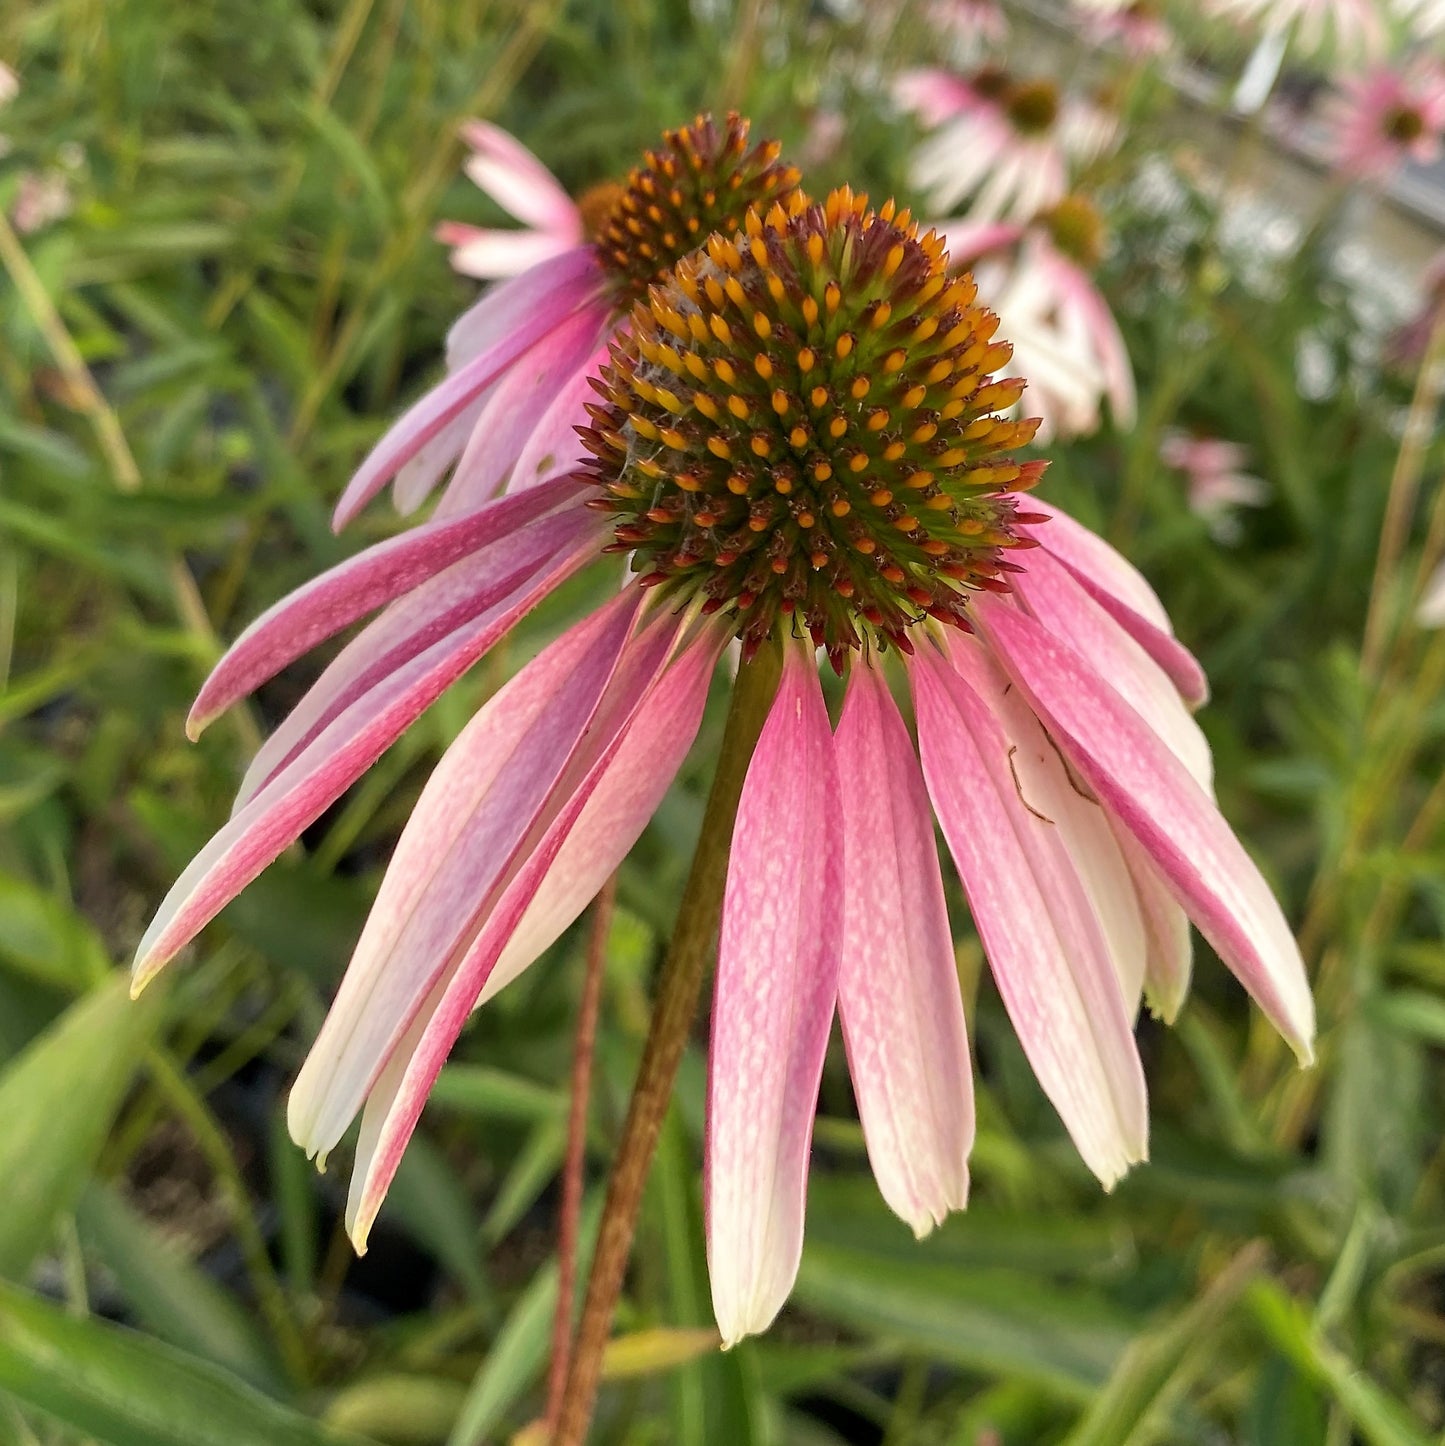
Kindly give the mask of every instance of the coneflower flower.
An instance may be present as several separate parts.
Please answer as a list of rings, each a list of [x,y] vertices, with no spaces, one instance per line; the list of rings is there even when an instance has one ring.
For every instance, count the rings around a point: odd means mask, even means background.
[[[1131,1026],[1142,995],[1171,1017],[1188,987],[1190,916],[1303,1058],[1309,1055],[1313,1013],[1300,959],[1276,901],[1211,799],[1209,749],[1189,713],[1207,687],[1147,583],[1096,536],[1026,495],[1043,465],[1012,460],[1034,425],[1004,418],[1024,383],[994,376],[1010,356],[968,276],[950,275],[942,239],[843,190],[817,205],[799,193],[749,213],[653,284],[613,340],[584,442],[590,459],[558,484],[544,525],[571,528],[569,545],[625,559],[621,591],[537,656],[485,705],[440,762],[403,834],[341,989],[290,1099],[292,1134],[323,1156],[363,1112],[348,1226],[362,1245],[433,1081],[471,1010],[525,968],[578,913],[641,832],[692,740],[720,651],[739,638],[746,669],[765,648],[782,651],[781,680],[748,768],[733,832],[719,939],[708,1094],[708,1247],[716,1314],[726,1342],[765,1328],[789,1292],[798,1265],[812,1118],[833,1011],[838,1007],[870,1157],[885,1198],[919,1233],[965,1200],[974,1124],[967,1043],[931,820],[941,823],[1002,996],[1033,1068],[1090,1168],[1108,1185],[1147,1152],[1146,1092]],[[166,905],[138,966],[144,979],[254,870],[255,850],[228,835]],[[281,610],[310,641],[357,614],[335,573]],[[540,519],[512,517],[533,490],[477,511],[509,560]],[[273,645],[241,671],[224,661],[204,712],[286,656]],[[836,731],[819,685],[819,654],[849,678]],[[906,681],[917,717],[918,753],[891,688]],[[408,534],[409,587],[438,560],[417,545]],[[355,706],[380,712],[398,689],[386,678]],[[348,598],[345,609],[318,608],[316,591]]]
[[[1326,119],[1331,131],[1327,145],[1330,161],[1340,175],[1356,180],[1384,180],[1408,160],[1427,165],[1440,154],[1442,134],[1445,130],[1445,67],[1431,60],[1421,60],[1399,70],[1381,66],[1364,75],[1345,78],[1327,106]]]
[[[1086,161],[1107,147],[1115,129],[1093,103],[1063,96],[1049,79],[1016,80],[1000,69],[987,67],[966,78],[939,68],[916,69],[899,76],[894,87],[895,99],[931,132],[913,155],[910,180],[934,210],[945,212],[966,201],[967,218],[980,222],[999,220],[1023,222],[1060,200],[1068,187],[1069,162]]]
[[[380,608],[381,614],[344,648],[258,753],[241,784],[231,819],[179,879],[140,946],[136,978],[138,987],[338,798],[414,720],[549,591],[593,560],[608,534],[605,520],[579,507],[576,474],[586,453],[577,437],[610,336],[649,284],[710,235],[734,232],[751,204],[768,205],[792,193],[798,173],[779,163],[776,143],[747,147],[747,124],[731,115],[723,128],[706,118],[671,134],[628,179],[593,242],[580,245],[493,289],[454,325],[448,343],[449,376],[403,416],[374,448],[344,492],[337,516],[344,523],[394,475],[401,503],[418,506],[441,475],[455,466],[451,484],[428,522],[359,554],[279,603],[247,628],[204,684],[187,724],[193,737],[221,712],[316,644]]]
[[[1135,423],[1136,395],[1128,353],[1111,310],[1089,276],[1102,254],[1105,229],[1095,207],[1083,197],[1070,195],[1026,226],[952,221],[939,223],[955,262],[971,268],[1012,343],[1016,368],[1029,379],[1029,408],[1040,417],[1039,440],[1087,435],[1099,428],[1102,402],[1108,401],[1114,426],[1127,431]]]
[[[1159,447],[1160,460],[1167,466],[1184,473],[1187,480],[1189,509],[1206,523],[1216,540],[1227,542],[1237,540],[1240,525],[1234,511],[1241,506],[1258,507],[1265,501],[1269,489],[1262,480],[1244,470],[1248,452],[1240,444],[1170,429],[1164,436]]]
[[[504,489],[511,493],[565,474],[581,456],[574,431],[609,336],[650,281],[715,230],[735,227],[748,204],[770,204],[797,184],[798,172],[778,161],[780,147],[772,141],[749,148],[747,123],[733,114],[720,127],[707,118],[668,134],[623,184],[594,186],[575,207],[531,153],[495,127],[477,125],[467,132],[476,146],[468,170],[492,195],[540,228],[525,232],[487,232],[461,243],[461,256],[471,256],[478,274],[501,275],[510,264],[537,257],[528,268],[487,292],[453,327],[447,341],[447,376],[402,416],[374,447],[344,491],[334,514],[337,527],[347,524],[390,480],[398,509],[407,513],[422,505],[445,473],[452,473],[437,516],[455,516]]]
[[[1386,36],[1381,19],[1379,0],[1208,0],[1207,8],[1216,15],[1239,22],[1257,23],[1265,35],[1284,37],[1302,53],[1312,54],[1329,47],[1344,57],[1379,54]]]

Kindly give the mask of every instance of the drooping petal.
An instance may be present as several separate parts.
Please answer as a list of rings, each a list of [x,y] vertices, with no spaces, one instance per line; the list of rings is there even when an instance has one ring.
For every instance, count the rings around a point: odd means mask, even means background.
[[[1193,941],[1189,919],[1145,850],[1116,819],[1111,824],[1118,845],[1133,879],[1146,934],[1147,946],[1144,983],[1145,998],[1152,1012],[1168,1023],[1173,1023],[1187,996],[1192,970]]]
[[[720,937],[709,1063],[706,1185],[708,1255],[714,1310],[725,1346],[768,1327],[793,1286],[801,1254],[808,1159],[821,1072],[837,991],[841,926],[840,804],[832,734],[812,656],[790,647],[782,682],[748,769],[733,836]]]
[[[1036,817],[1047,820],[1072,863],[1090,901],[1131,1021],[1137,1014],[1146,972],[1146,929],[1133,879],[1113,834],[1108,816],[1096,801],[1083,793],[1021,693],[983,647],[972,637],[950,634],[947,639],[949,660],[993,714],[1010,743],[1009,767],[1019,801]]]
[[[638,704],[629,724],[599,751],[551,827],[509,885],[466,952],[431,991],[367,1095],[348,1205],[348,1228],[360,1249],[384,1198],[427,1095],[468,1014],[523,971],[579,913],[638,838],[695,736],[722,637],[716,634],[691,644]]]
[[[530,309],[519,308],[516,323],[421,398],[385,434],[362,463],[342,494],[332,521],[338,529],[350,521],[412,455],[469,405],[525,352],[579,310],[596,303],[599,270],[591,248],[578,247],[536,267],[512,284],[518,289],[509,302],[529,299]]]
[[[493,696],[447,750],[425,787],[405,827],[331,1009],[293,1088],[289,1108],[292,1135],[311,1150],[325,1154],[340,1137],[422,1001],[475,930],[473,922],[502,887],[584,738],[620,660],[634,622],[641,594],[630,588],[547,647]]]
[[[583,257],[590,254],[593,277],[591,287],[584,285],[584,294],[600,286],[601,273],[591,248],[582,247],[575,257],[545,262],[535,269],[487,288],[479,299],[454,322],[448,331],[445,349],[446,370],[454,373],[507,337],[536,312],[547,305],[560,285],[566,292],[577,285],[576,270]]]
[[[1173,637],[1171,622],[1156,594],[1139,572],[1101,538],[1058,509],[1030,495],[1028,509],[1049,514],[1050,521],[1041,525],[1025,525],[1022,530],[1067,567],[1074,578],[1164,670],[1190,707],[1196,709],[1209,699],[1208,679],[1194,656]]]
[[[512,278],[524,275],[532,268],[555,257],[576,249],[577,242],[569,237],[541,230],[508,230],[443,223],[433,233],[438,241],[451,247],[450,264],[459,273],[482,280]]]
[[[686,757],[700,725],[709,685],[725,634],[704,636],[686,648],[637,711],[631,723],[488,978],[479,1002],[492,998],[539,957],[581,913],[637,842]]]
[[[272,734],[265,740],[243,776],[232,812],[238,812],[319,737],[342,713],[371,694],[422,653],[450,637],[467,657],[467,667],[501,636],[496,627],[510,627],[512,600],[530,598],[526,606],[596,556],[601,530],[582,510],[563,509],[463,558],[391,604],[346,645]]]
[[[561,325],[514,364],[496,386],[462,454],[445,492],[445,515],[471,510],[498,493],[557,394],[597,350],[600,327],[598,315],[588,309]],[[423,500],[397,496],[397,506],[403,510]],[[579,407],[570,420],[575,424],[588,422],[587,415]]]
[[[1212,753],[1200,727],[1185,706],[1173,682],[1136,641],[1077,582],[1067,568],[1040,549],[1028,559],[1026,570],[1015,575],[1016,591],[1031,615],[1057,636],[1064,637],[1093,668],[1137,712],[1187,768],[1203,790],[1213,795]]]
[[[1023,798],[1011,767],[1018,748],[983,701],[950,663],[932,647],[923,647],[910,664],[924,777],[1001,995],[1029,1062],[1088,1166],[1109,1187],[1147,1153],[1147,1106],[1143,1076],[1124,1001],[1094,910],[1058,828]]]
[[[552,232],[570,234],[575,245],[582,240],[582,228],[577,207],[546,166],[533,153],[508,132],[488,122],[474,120],[463,124],[460,136],[473,153],[463,166],[469,179],[519,221]]]
[[[836,736],[844,844],[843,927],[838,1001],[851,1077],[873,1173],[889,1206],[921,1237],[967,1201],[969,1179],[967,1162],[974,1138],[973,1090],[966,1029],[928,797],[909,733],[881,674],[865,662],[855,664]]]
[[[585,404],[594,400],[596,394],[591,383],[609,357],[608,347],[602,347],[586,360],[558,390],[553,402],[542,415],[517,460],[506,485],[506,492],[517,492],[572,471],[589,455],[577,432],[578,420],[586,416]],[[449,507],[449,497],[443,505]]]
[[[1158,628],[1172,635],[1172,625],[1167,612],[1151,585],[1133,565],[1096,533],[1079,523],[1067,513],[1034,495],[1029,495],[1028,510],[1047,514],[1049,522],[1028,530],[1039,543],[1072,570],[1086,586],[1090,583],[1118,599]]]
[[[981,595],[975,613],[1004,664],[1048,726],[1049,732],[1096,795],[1143,846],[1183,907],[1304,1062],[1312,1058],[1313,1004],[1299,951],[1276,899],[1231,829],[1182,764],[1114,690],[1105,685],[1073,649],[1020,610]]]
[[[133,968],[133,989],[138,992],[172,956],[331,805],[430,704],[545,594],[588,559],[590,547],[562,553],[465,623],[423,646],[398,667],[328,715],[317,731],[274,771],[187,867],[166,897],[141,942]]]
[[[448,522],[426,524],[367,549],[317,577],[268,609],[241,634],[205,681],[188,718],[187,731],[193,739],[221,712],[321,641],[337,633],[358,618],[409,591],[457,561],[510,534],[569,501],[580,506],[580,488],[565,479],[517,498],[501,499]]]

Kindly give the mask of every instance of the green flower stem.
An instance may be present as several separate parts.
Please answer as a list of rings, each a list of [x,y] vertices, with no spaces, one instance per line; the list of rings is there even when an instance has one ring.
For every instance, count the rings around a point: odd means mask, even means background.
[[[582,1446],[591,1419],[614,1311],[627,1266],[644,1189],[717,936],[734,823],[747,768],[777,688],[781,667],[781,650],[768,646],[740,667],[699,838],[660,977],[650,1026],[610,1182],[566,1388],[551,1446]]]

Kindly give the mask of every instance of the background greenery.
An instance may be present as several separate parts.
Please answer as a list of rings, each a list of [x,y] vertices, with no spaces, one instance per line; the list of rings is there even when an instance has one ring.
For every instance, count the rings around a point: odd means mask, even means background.
[[[397,525],[383,505],[337,540],[328,508],[367,443],[435,373],[444,328],[475,293],[428,235],[437,218],[496,219],[459,173],[458,121],[487,114],[521,134],[574,190],[623,170],[663,127],[732,100],[803,157],[820,109],[848,118],[840,149],[808,172],[903,196],[908,130],[879,99],[879,77],[930,52],[925,15],[879,23],[879,8],[500,0],[12,0],[0,10],[0,50],[24,85],[1,115],[0,210],[14,203],[26,171],[63,176],[73,209],[0,256],[0,1282],[0,1441],[182,1446],[504,1441],[537,1413],[554,1286],[555,1195],[582,928],[478,1017],[443,1077],[364,1259],[352,1258],[339,1225],[344,1169],[318,1177],[285,1136],[282,1102],[427,769],[483,697],[570,614],[575,599],[555,600],[449,696],[214,927],[144,1003],[129,1004],[120,968],[172,876],[221,819],[248,752],[321,667],[305,661],[191,747],[183,715],[219,644],[290,587]],[[1271,261],[1230,247],[1189,129],[1156,87],[1119,155],[1093,178],[1117,229],[1104,283],[1125,325],[1142,391],[1140,426],[1056,451],[1047,492],[1129,547],[1212,674],[1216,696],[1201,718],[1217,755],[1221,800],[1300,925],[1321,1008],[1320,1064],[1301,1074],[1202,944],[1195,992],[1175,1031],[1140,1024],[1153,1101],[1153,1159],[1106,1198],[1080,1164],[1024,1065],[960,912],[959,960],[977,1036],[980,1126],[972,1207],[921,1245],[886,1211],[868,1175],[839,1050],[825,1080],[801,1283],[775,1330],[722,1357],[710,1332],[698,1202],[703,1054],[691,1051],[654,1178],[595,1439],[631,1443],[1246,1443],[1250,1446],[1420,1446],[1445,1427],[1445,1159],[1440,1132],[1445,1009],[1442,640],[1401,623],[1378,675],[1363,677],[1358,650],[1386,494],[1414,376],[1387,368],[1332,260],[1332,196],[1299,248]],[[718,715],[622,877],[606,978],[590,1170],[601,1181],[646,1020],[649,979],[691,845]],[[1213,539],[1155,453],[1164,427],[1183,422],[1245,442],[1272,495],[1226,547]],[[1148,154],[1175,179],[1178,204],[1165,216],[1129,184]],[[1311,401],[1295,385],[1301,347],[1330,363]],[[1404,620],[1417,548],[1381,595]],[[1424,509],[1436,505],[1440,444],[1426,433]]]

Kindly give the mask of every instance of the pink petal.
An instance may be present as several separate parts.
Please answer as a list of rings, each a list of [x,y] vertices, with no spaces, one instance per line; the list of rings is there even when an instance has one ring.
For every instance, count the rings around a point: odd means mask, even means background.
[[[1202,789],[1212,794],[1213,767],[1211,750],[1198,724],[1185,706],[1171,680],[1146,652],[1076,580],[1064,565],[1040,549],[1029,556],[1025,572],[1015,575],[1016,592],[1031,615],[1054,634],[1068,641],[1101,678],[1107,681],[1187,767]]]
[[[331,722],[427,649],[454,634],[465,649],[478,626],[478,646],[490,647],[495,638],[490,631],[493,611],[521,593],[534,596],[539,583],[546,591],[596,557],[604,529],[595,516],[583,510],[562,509],[462,559],[394,602],[347,644],[258,751],[242,780],[233,811],[238,811],[317,738]],[[471,652],[467,666],[482,654]]]
[[[1146,932],[1147,950],[1143,990],[1151,1011],[1167,1023],[1173,1023],[1187,996],[1192,970],[1192,936],[1188,916],[1176,901],[1168,885],[1145,850],[1117,820],[1112,825],[1117,842],[1133,879]]]
[[[1305,1063],[1312,1057],[1313,1005],[1300,954],[1276,899],[1226,822],[1185,768],[1130,707],[1072,649],[1019,610],[980,595],[975,612],[1004,663],[1081,776],[1149,854],[1185,910]]]
[[[842,887],[841,811],[832,735],[811,653],[790,645],[782,681],[747,773],[732,842],[719,946],[709,1065],[706,1181],[707,1246],[714,1309],[725,1347],[768,1327],[792,1288],[801,1255],[808,1162],[814,1114],[838,984]]]
[[[1013,747],[1008,763],[1019,801],[1036,817],[1047,819],[1073,866],[1091,904],[1131,1022],[1137,1014],[1145,977],[1147,945],[1145,926],[1133,878],[1113,834],[1108,816],[1095,800],[1083,792],[1022,695],[977,639],[952,633],[947,637],[949,659],[976,695],[985,702]]]
[[[577,207],[549,170],[535,155],[505,130],[486,122],[472,120],[461,127],[462,138],[473,153],[463,167],[471,180],[519,221],[554,233],[569,235],[575,245],[582,240],[582,225]]]
[[[696,733],[722,636],[714,633],[691,644],[636,707],[621,733],[612,735],[533,854],[526,861],[463,956],[426,999],[367,1096],[348,1207],[348,1229],[361,1249],[431,1088],[472,1007],[486,1001],[534,960],[577,915],[637,839]]]
[[[1001,995],[1029,1062],[1088,1166],[1109,1187],[1147,1153],[1147,1106],[1143,1076],[1119,983],[1112,967],[1100,926],[1061,831],[1022,795],[1011,765],[1025,744],[1009,736],[986,704],[933,647],[923,647],[910,664],[924,776]]]
[[[704,635],[685,649],[638,710],[596,786],[488,978],[479,1002],[485,1002],[528,968],[580,914],[640,838],[691,747],[701,721],[711,678],[726,634],[717,632]]]
[[[576,249],[577,243],[569,238],[544,231],[523,231],[468,227],[464,236],[461,228],[438,229],[437,239],[452,246],[449,264],[460,274],[482,280],[506,279],[525,275],[531,268]]]
[[[452,744],[433,773],[407,822],[330,1012],[292,1090],[289,1113],[293,1138],[323,1156],[335,1144],[422,1001],[475,930],[474,921],[505,882],[592,723],[633,628],[641,593],[633,587],[557,639],[494,695]]]
[[[520,453],[525,450],[559,392],[574,381],[578,369],[587,365],[596,351],[601,329],[596,312],[584,311],[558,327],[514,365],[497,384],[458,463],[445,494],[445,516],[469,511],[495,495],[513,472]],[[588,425],[588,415],[578,407],[569,420],[574,424]],[[399,507],[411,500],[398,497]]]
[[[1027,504],[1030,510],[1046,512],[1052,519],[1046,524],[1022,528],[1068,568],[1078,582],[1165,671],[1190,708],[1196,709],[1208,700],[1209,688],[1205,672],[1190,652],[1175,640],[1168,615],[1144,577],[1106,542],[1062,512],[1032,495]]]
[[[1101,537],[1075,520],[1065,512],[1034,495],[1027,498],[1027,510],[1048,514],[1049,522],[1026,530],[1056,557],[1068,566],[1093,593],[1106,592],[1161,630],[1172,636],[1172,623],[1156,593],[1140,572]]]
[[[851,1077],[873,1172],[888,1205],[921,1237],[967,1201],[969,1179],[967,1161],[974,1139],[973,1093],[966,1028],[928,797],[910,737],[882,675],[866,661],[855,663],[836,737],[844,843],[843,918],[839,1006]]]
[[[599,270],[591,247],[580,247],[544,262],[514,282],[505,307],[492,312],[488,326],[515,317],[510,327],[413,405],[377,443],[346,487],[333,517],[337,529],[348,523],[410,457],[469,405],[528,349],[580,309],[597,304]]]
[[[192,708],[186,731],[193,739],[221,712],[322,640],[333,635],[363,615],[413,589],[453,563],[510,534],[560,506],[580,506],[581,488],[566,479],[515,499],[502,499],[449,522],[427,524],[374,546],[326,572],[274,605],[243,632],[210,674]]]
[[[469,622],[430,644],[332,716],[219,831],[177,880],[142,940],[133,967],[132,989],[138,992],[165,963],[340,796],[430,703],[559,581],[587,560],[588,550],[566,554]]]
[[[402,498],[425,498],[443,475],[449,470],[463,451],[498,384],[494,383],[486,388],[399,467],[393,480],[393,497],[399,511],[405,513],[408,509],[402,506]]]
[[[584,405],[597,397],[591,383],[609,357],[609,349],[605,346],[594,352],[558,390],[553,402],[542,415],[517,460],[506,485],[508,493],[524,490],[572,471],[590,455],[577,434],[577,425],[588,423]]]

